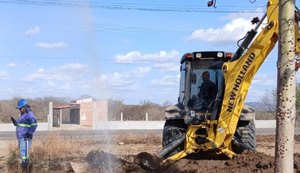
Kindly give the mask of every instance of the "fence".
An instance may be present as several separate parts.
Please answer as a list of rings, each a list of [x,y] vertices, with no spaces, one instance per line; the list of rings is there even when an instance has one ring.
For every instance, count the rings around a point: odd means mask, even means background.
[[[104,130],[139,130],[137,129],[146,130],[152,130],[159,129],[157,130],[163,129],[164,123],[166,121],[149,121],[149,116],[147,112],[145,115],[145,120],[143,121],[127,121],[129,120],[124,121],[123,118],[123,114],[121,113],[120,117],[121,115],[120,121],[96,121],[95,116],[93,119],[93,125],[89,128],[85,128],[83,129]],[[53,103],[51,102],[50,101],[49,106],[48,122],[38,123],[38,127],[37,130],[40,131],[49,131],[53,130]],[[276,121],[274,120],[255,120],[256,128],[276,128]],[[13,131],[16,129],[15,128],[12,123],[7,123],[9,124],[0,124],[0,131]],[[70,130],[74,129],[78,130],[78,125],[74,125],[73,129],[72,126],[68,126],[68,130]],[[55,129],[59,131],[59,127]],[[66,130],[62,128],[61,128],[61,130]]]

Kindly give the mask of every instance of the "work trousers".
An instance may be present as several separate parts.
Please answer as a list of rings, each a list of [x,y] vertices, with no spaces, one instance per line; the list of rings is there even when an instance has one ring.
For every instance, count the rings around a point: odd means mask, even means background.
[[[27,167],[29,163],[29,153],[32,142],[32,139],[26,138],[21,138],[19,139],[18,140],[18,145],[20,157],[22,166]]]

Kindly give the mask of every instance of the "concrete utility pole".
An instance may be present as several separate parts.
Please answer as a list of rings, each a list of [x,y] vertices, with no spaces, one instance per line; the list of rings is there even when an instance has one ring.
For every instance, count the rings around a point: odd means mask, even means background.
[[[48,121],[48,130],[51,130],[49,131],[53,130],[53,102],[49,102],[49,106]]]
[[[295,56],[295,39],[294,41],[295,33],[294,25],[295,13],[295,0],[279,0],[279,42],[278,46],[279,51],[278,56],[278,72],[277,81],[278,79],[277,88],[278,89],[277,96],[276,135],[275,158],[275,172],[280,173],[289,173],[294,172],[293,169],[294,157],[293,159],[294,145],[294,128],[296,109],[295,105],[296,101],[296,87],[295,64],[294,60]]]

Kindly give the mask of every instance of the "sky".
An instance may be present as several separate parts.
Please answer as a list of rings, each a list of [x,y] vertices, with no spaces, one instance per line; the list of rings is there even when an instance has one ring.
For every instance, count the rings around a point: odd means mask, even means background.
[[[142,0],[138,1],[130,0],[99,1],[77,0],[30,0],[26,1],[10,0],[0,0],[0,57],[1,61],[0,68],[0,99],[9,99],[15,97],[33,98],[46,96],[65,97],[73,99],[84,98],[91,96],[98,99],[117,99],[129,104],[138,104],[144,101],[149,101],[160,104],[168,103],[176,103],[179,92],[179,77],[180,60],[183,54],[187,52],[211,50],[221,50],[235,52],[237,48],[237,41],[245,35],[247,31],[254,27],[250,22],[253,17],[260,17],[265,13],[266,1],[258,0],[254,1],[250,0],[217,0],[216,8],[207,7],[207,0],[172,0],[156,1]],[[270,54],[254,78],[247,97],[246,102],[260,101],[264,95],[275,89],[277,76],[277,45]],[[300,76],[297,72],[297,79],[299,82]]]

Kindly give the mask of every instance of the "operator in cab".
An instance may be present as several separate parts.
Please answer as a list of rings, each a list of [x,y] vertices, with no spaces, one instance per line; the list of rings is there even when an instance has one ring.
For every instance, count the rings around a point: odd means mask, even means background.
[[[203,81],[201,85],[199,87],[198,99],[200,100],[201,106],[202,107],[201,110],[213,109],[212,108],[212,102],[215,100],[217,92],[217,88],[215,83],[210,80],[210,74],[208,71],[204,71],[201,76]],[[211,107],[209,107],[210,105]]]

